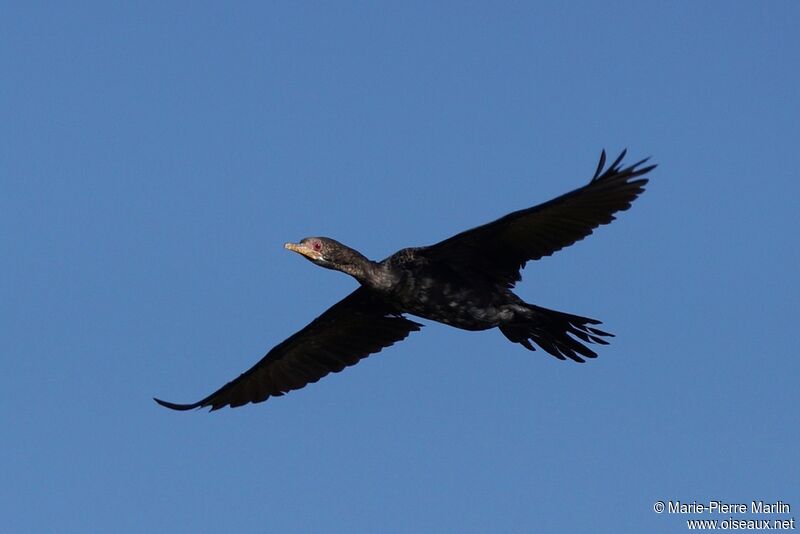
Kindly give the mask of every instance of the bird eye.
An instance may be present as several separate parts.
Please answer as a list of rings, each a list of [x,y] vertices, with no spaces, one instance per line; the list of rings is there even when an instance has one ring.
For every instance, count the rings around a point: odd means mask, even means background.
[[[312,244],[313,249],[318,252],[321,251],[322,247],[322,243],[319,241],[314,241]]]

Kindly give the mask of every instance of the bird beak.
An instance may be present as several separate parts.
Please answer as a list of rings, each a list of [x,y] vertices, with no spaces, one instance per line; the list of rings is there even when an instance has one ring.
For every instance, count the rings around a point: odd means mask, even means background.
[[[298,253],[306,257],[311,260],[317,260],[321,259],[322,255],[321,253],[305,246],[301,244],[285,243],[284,248]]]

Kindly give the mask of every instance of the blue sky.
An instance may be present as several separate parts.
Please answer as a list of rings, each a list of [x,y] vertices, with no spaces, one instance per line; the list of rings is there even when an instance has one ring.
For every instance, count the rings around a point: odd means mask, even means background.
[[[299,3],[44,4],[8,1],[0,17],[0,283],[2,524],[8,532],[447,532],[684,532],[686,517],[652,512],[657,500],[748,502],[780,499],[800,511],[797,329],[800,99],[800,8],[795,2]],[[600,319],[617,336],[594,362],[573,365],[510,343],[498,332],[466,332],[431,323],[406,341],[301,391],[262,404],[212,413],[170,413],[150,400],[196,401],[236,375],[355,287],[352,278],[315,267],[281,247],[306,235],[330,235],[377,260],[405,246],[424,245],[580,186],[591,177],[602,147],[614,153],[627,146],[630,161],[650,155],[659,166],[646,193],[618,221],[566,251],[527,266],[517,293],[532,303]]]

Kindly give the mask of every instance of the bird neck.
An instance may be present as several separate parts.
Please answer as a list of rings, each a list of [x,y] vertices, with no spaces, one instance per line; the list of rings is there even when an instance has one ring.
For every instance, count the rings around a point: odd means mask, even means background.
[[[351,249],[346,260],[335,263],[332,267],[341,271],[355,278],[362,284],[367,284],[371,275],[374,270],[374,263],[356,251]]]
[[[359,254],[347,263],[338,266],[341,271],[353,277],[362,285],[378,290],[391,288],[392,282],[391,278],[384,264],[372,261]]]

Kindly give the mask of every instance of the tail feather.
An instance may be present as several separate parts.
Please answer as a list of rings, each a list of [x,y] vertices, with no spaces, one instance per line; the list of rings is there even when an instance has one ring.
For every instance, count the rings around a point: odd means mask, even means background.
[[[507,338],[513,342],[519,343],[530,350],[535,350],[534,343],[550,354],[561,360],[571,359],[577,362],[584,362],[586,358],[596,358],[597,354],[581,342],[592,343],[607,345],[608,341],[602,338],[614,335],[589,325],[595,325],[602,324],[597,320],[548,309],[533,305],[527,305],[531,313],[529,317],[500,326],[500,330]]]

